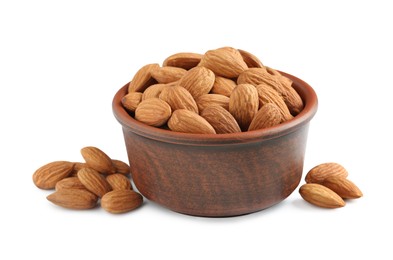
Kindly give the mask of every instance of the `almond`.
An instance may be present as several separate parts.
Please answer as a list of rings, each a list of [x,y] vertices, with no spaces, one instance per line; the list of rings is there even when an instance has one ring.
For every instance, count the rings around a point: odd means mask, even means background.
[[[322,185],[318,184],[305,184],[300,187],[299,192],[303,199],[312,204],[320,207],[329,208],[337,208],[345,206],[345,202],[343,200],[340,196],[330,189]]]
[[[211,93],[216,94],[220,94],[229,97],[233,90],[237,85],[233,80],[218,76],[216,76],[215,79],[215,81],[211,90]]]
[[[130,172],[130,166],[126,163],[120,160],[112,159],[112,163],[116,170],[116,173],[119,173],[124,175],[128,175]]]
[[[242,131],[246,131],[248,128],[251,122],[258,110],[259,103],[258,98],[258,93],[256,89],[253,85],[247,84],[239,84],[233,91],[230,97],[229,102],[229,111],[234,117],[238,123]]]
[[[217,94],[206,94],[199,96],[196,100],[196,101],[199,111],[203,111],[206,107],[214,105],[218,105],[226,109],[227,110],[229,110],[229,97],[223,95]]]
[[[85,167],[88,167],[86,163],[80,162],[74,162],[74,166],[72,171],[70,175],[68,176],[71,177],[77,177],[77,172],[81,169]]]
[[[128,89],[128,93],[135,92],[142,92],[149,86],[156,83],[156,81],[152,78],[151,73],[153,71],[160,67],[159,66],[158,64],[148,64],[139,69],[129,84]]]
[[[179,86],[183,87],[188,90],[193,97],[196,98],[204,94],[205,94],[209,93],[213,86],[215,80],[215,76],[213,72],[211,70],[204,67],[196,67],[191,69],[181,78],[179,82]]]
[[[210,125],[208,121],[196,113],[185,109],[178,109],[173,112],[171,117],[168,121],[168,126],[172,131],[188,133],[205,134],[215,134],[214,128]]]
[[[282,120],[282,118],[280,110],[275,104],[271,103],[267,103],[261,107],[254,117],[248,129],[248,131],[249,131],[266,128],[280,124]]]
[[[239,76],[242,72],[248,68],[246,63],[244,62],[243,58],[238,50],[231,47],[224,47],[213,50],[208,50],[203,56],[199,65],[207,68],[213,71],[216,75],[228,78],[235,78]]]
[[[34,172],[33,177],[33,181],[36,186],[41,189],[51,189],[55,188],[56,183],[61,180],[69,176],[72,172],[74,165],[74,163],[66,161],[56,161],[47,164],[41,167]]]
[[[106,180],[99,172],[91,168],[82,168],[78,173],[78,177],[81,182],[86,188],[88,190],[93,193],[99,197],[101,197],[108,192],[111,191],[111,187],[109,183]]]
[[[349,175],[346,169],[341,165],[337,163],[331,163],[333,162],[329,163],[323,163],[316,166],[311,169],[306,175],[305,179],[306,183],[322,183],[327,177],[334,176],[339,176],[345,178]]]
[[[81,189],[60,189],[46,197],[51,202],[57,205],[65,208],[74,209],[90,209],[95,207],[98,199],[97,196],[87,190]]]
[[[165,66],[167,67],[159,67],[152,71],[151,73],[152,77],[160,83],[170,83],[178,80],[187,72],[186,70],[181,68],[175,67]]]
[[[158,98],[160,94],[163,89],[167,84],[158,83],[160,84],[156,84],[152,85],[146,89],[143,93],[141,100],[145,100],[151,98]]]
[[[141,101],[143,96],[144,95],[140,92],[131,92],[124,96],[121,101],[124,108],[129,111],[133,113]]]
[[[91,146],[89,146],[82,148],[81,151],[82,156],[86,162],[87,166],[103,174],[111,174],[115,173],[116,170],[112,163],[112,161],[110,157],[101,150],[99,148]]]
[[[115,190],[110,192],[109,192],[103,196],[101,200],[101,204],[102,208],[111,213],[124,213],[132,210],[137,208],[141,206],[143,202],[143,197],[138,193],[132,190]]]
[[[171,115],[171,108],[169,104],[162,100],[158,98],[151,98],[142,101],[138,106],[135,112],[135,119],[148,125],[153,126],[161,126],[165,124]]]
[[[324,179],[321,184],[337,193],[341,198],[348,199],[354,199],[362,197],[363,195],[360,189],[351,181],[341,176],[331,176]]]
[[[276,70],[275,75],[270,74],[265,68],[250,68],[239,75],[237,82],[239,84],[247,83],[252,84],[256,86],[261,84],[268,85],[275,89],[283,99],[289,110],[293,115],[297,115],[303,108],[303,103],[300,96],[298,94],[292,87],[292,81],[286,78],[284,81],[283,76],[277,74],[279,73]],[[274,70],[268,69],[272,72]]]
[[[242,57],[248,68],[264,68],[264,66],[260,60],[254,55],[246,51],[239,49],[238,50]]]
[[[257,85],[256,87],[257,93],[258,91],[259,105],[261,107],[268,103],[272,103],[276,105],[279,109],[282,116],[282,122],[292,119],[293,117],[290,113],[290,112],[283,99],[275,89],[274,89],[269,85],[262,83],[264,84]]]
[[[182,68],[188,70],[198,65],[203,55],[195,53],[185,52],[180,52],[182,53],[177,53],[170,56],[165,59],[163,63],[163,66],[169,66]]]
[[[241,130],[237,122],[233,116],[224,108],[222,106],[216,105],[206,107],[201,113],[201,116],[205,119],[212,125],[215,130],[216,133],[219,134],[234,133],[241,132]]]
[[[85,189],[86,191],[86,188],[81,182],[78,177],[69,177],[57,182],[57,183],[55,187],[56,191],[63,189]]]
[[[198,107],[192,95],[184,88],[180,86],[168,86],[170,87],[165,87],[162,91],[159,97],[162,100],[168,103],[173,111],[179,109],[185,109],[198,113]]]
[[[109,183],[112,188],[112,190],[127,190],[132,189],[131,186],[130,180],[128,178],[121,174],[111,174],[113,175],[108,175],[106,178],[107,182]]]

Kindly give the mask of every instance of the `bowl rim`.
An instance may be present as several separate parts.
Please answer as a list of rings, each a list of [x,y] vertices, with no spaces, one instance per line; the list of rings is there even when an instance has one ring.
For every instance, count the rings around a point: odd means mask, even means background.
[[[176,132],[147,125],[134,119],[125,109],[121,103],[122,98],[127,94],[129,82],[119,89],[115,95],[112,102],[112,109],[115,117],[123,127],[123,131],[127,130],[141,136],[163,142],[201,146],[212,145],[218,145],[239,144],[272,139],[286,135],[295,131],[309,122],[314,116],[318,107],[318,101],[317,96],[313,88],[308,84],[302,80],[290,74],[281,71],[279,72],[293,81],[292,85],[301,97],[305,105],[302,111],[292,119],[278,125],[272,127],[239,133],[221,134],[200,134]]]

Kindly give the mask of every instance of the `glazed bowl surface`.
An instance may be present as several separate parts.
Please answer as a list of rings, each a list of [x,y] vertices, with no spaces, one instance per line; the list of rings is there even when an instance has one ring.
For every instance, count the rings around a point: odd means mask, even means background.
[[[114,96],[112,106],[114,115],[122,126],[123,133],[133,181],[138,190],[148,199],[174,211],[191,215],[211,217],[218,217],[242,215],[262,210],[280,202],[286,198],[295,190],[299,183],[302,175],[309,123],[317,111],[317,97],[315,91],[305,81],[286,73],[280,72],[293,81],[293,86],[304,102],[304,108],[296,117],[279,125],[264,129],[246,132],[229,134],[195,134],[181,133],[149,126],[137,121],[122,107],[121,100],[127,93],[128,83],[121,88]]]

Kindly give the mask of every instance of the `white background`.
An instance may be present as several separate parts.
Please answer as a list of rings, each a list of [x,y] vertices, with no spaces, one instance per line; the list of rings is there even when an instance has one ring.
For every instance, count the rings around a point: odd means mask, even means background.
[[[308,259],[392,259],[392,171],[391,102],[393,50],[391,9],[386,1],[253,1],[67,1],[0,1],[0,130],[1,168],[0,259],[20,259],[26,257],[37,259]],[[50,192],[37,189],[31,179],[33,172],[43,164],[56,160],[82,161],[79,149],[88,145],[98,146],[114,158],[127,160],[120,124],[113,117],[111,106],[113,96],[118,89],[129,81],[138,68],[148,63],[161,62],[169,55],[182,51],[202,53],[223,46],[231,46],[252,52],[266,64],[297,76],[313,86],[319,98],[319,109],[310,126],[304,173],[317,164],[329,161],[339,162],[349,170],[349,178],[362,189],[365,197],[347,203],[344,208],[333,210],[321,209],[303,202],[297,190],[282,203],[261,212],[235,218],[198,218],[175,213],[147,201],[136,211],[121,215],[112,215],[99,208],[88,211],[65,210],[51,204],[45,198]]]

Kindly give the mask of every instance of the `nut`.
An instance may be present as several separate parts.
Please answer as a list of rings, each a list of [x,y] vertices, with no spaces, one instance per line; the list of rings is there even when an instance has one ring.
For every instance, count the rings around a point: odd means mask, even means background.
[[[214,105],[218,105],[226,109],[227,110],[229,110],[229,97],[223,95],[217,94],[205,94],[200,96],[196,99],[196,101],[197,105],[200,112],[202,112],[206,107]]]
[[[216,134],[234,133],[241,132],[241,130],[238,124],[233,116],[226,109],[221,106],[217,105],[207,106],[201,113],[201,116],[205,119],[212,125],[215,130]]]
[[[349,175],[346,169],[341,165],[340,164],[331,162],[332,163],[323,163],[316,166],[311,169],[306,175],[305,179],[306,183],[322,183],[327,177],[334,176],[339,176],[345,178]]]
[[[57,182],[69,176],[73,172],[74,163],[66,161],[56,161],[47,164],[37,169],[33,175],[33,181],[36,186],[41,189],[51,189],[55,188]]]
[[[303,199],[312,204],[320,207],[329,208],[337,208],[345,206],[345,202],[344,201],[340,196],[330,189],[322,185],[318,184],[311,183],[309,184],[305,184],[300,187],[299,192]]]
[[[238,123],[242,131],[246,131],[248,128],[251,122],[258,110],[259,102],[257,89],[253,85],[247,84],[240,84],[233,90],[231,95],[229,99],[229,111],[234,117]]]
[[[195,53],[185,52],[181,52],[183,53],[177,53],[170,56],[165,59],[163,63],[163,66],[169,66],[182,68],[188,70],[198,65],[203,55]]]
[[[282,123],[282,117],[281,113],[279,109],[275,104],[271,103],[266,103],[268,104],[263,105],[261,109],[257,112],[250,124],[248,131],[249,131],[266,128],[280,124],[281,121]]]
[[[101,206],[107,211],[111,213],[124,213],[132,210],[137,208],[141,206],[143,202],[143,199],[141,195],[132,190],[115,190],[110,192],[109,192],[102,197],[101,202]]]
[[[158,83],[170,83],[178,80],[187,72],[186,70],[181,68],[175,67],[165,66],[167,67],[159,67],[150,72],[152,76]]]
[[[341,176],[331,176],[324,179],[321,184],[337,193],[341,198],[348,199],[354,199],[362,197],[363,195],[360,189],[351,181]]]
[[[63,179],[56,183],[55,190],[58,191],[62,189],[82,189],[86,190],[86,188],[81,182],[78,177],[70,177]]]
[[[159,68],[159,64],[148,64],[139,69],[130,82],[128,88],[128,93],[137,92],[142,92],[149,86],[156,83],[156,82],[152,77],[151,72]]]
[[[213,127],[209,123],[208,121],[196,113],[185,109],[178,109],[173,112],[171,117],[168,121],[168,126],[172,131],[188,133],[205,134],[214,134],[216,133]]]
[[[128,190],[132,189],[131,184],[128,178],[121,174],[111,174],[113,175],[108,175],[106,178],[107,182],[109,183],[113,191],[114,190]]]
[[[178,85],[188,90],[193,97],[197,98],[202,95],[205,94],[209,93],[213,86],[215,80],[215,76],[213,72],[209,69],[204,67],[197,67],[190,69],[180,80]]]
[[[110,185],[102,175],[97,171],[91,168],[82,168],[78,173],[78,177],[81,182],[86,188],[88,190],[93,193],[99,197],[101,197],[108,192],[112,190],[111,186]]]
[[[95,207],[98,199],[97,196],[87,190],[81,189],[61,189],[47,196],[47,199],[51,202],[57,205],[65,208],[74,209],[90,209]]]
[[[135,119],[144,123],[151,126],[161,126],[165,124],[171,115],[171,108],[169,104],[162,100],[158,98],[151,98],[142,101],[138,106],[135,111]]]
[[[179,86],[166,86],[162,91],[159,97],[162,100],[168,103],[173,111],[177,110],[178,109],[185,109],[198,113],[198,107],[193,97],[188,90],[184,88]]]
[[[81,153],[83,158],[85,159],[87,166],[103,174],[111,174],[115,173],[116,169],[113,165],[111,158],[101,150],[99,148],[91,146],[88,146],[81,149]]]

